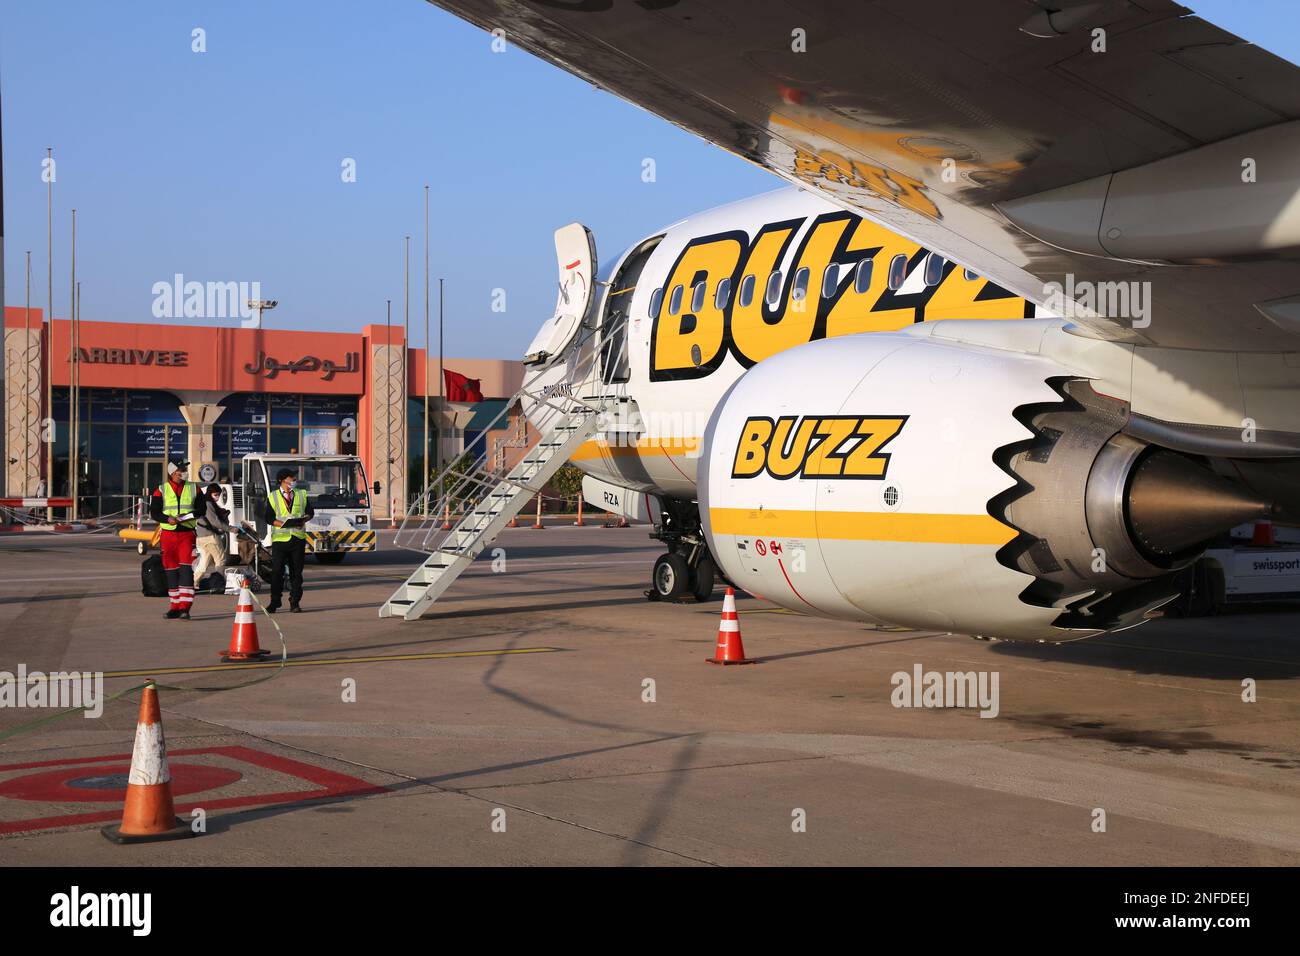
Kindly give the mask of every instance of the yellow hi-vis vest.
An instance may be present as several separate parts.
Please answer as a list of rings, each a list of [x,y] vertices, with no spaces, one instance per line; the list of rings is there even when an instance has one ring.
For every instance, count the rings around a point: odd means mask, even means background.
[[[300,518],[306,516],[307,496],[305,490],[297,489],[293,490],[292,507],[287,507],[282,492],[277,488],[268,496],[276,520],[283,520],[287,518]],[[307,535],[305,529],[301,527],[292,528],[272,528],[272,542],[286,541],[296,538],[306,539]]]
[[[163,502],[163,512],[165,516],[173,518],[182,514],[193,513],[195,498],[195,485],[185,481],[178,497],[174,487],[170,481],[164,481],[161,487]],[[162,522],[159,526],[162,530],[173,531],[178,529],[191,530],[195,529],[195,520],[191,518],[183,521]]]

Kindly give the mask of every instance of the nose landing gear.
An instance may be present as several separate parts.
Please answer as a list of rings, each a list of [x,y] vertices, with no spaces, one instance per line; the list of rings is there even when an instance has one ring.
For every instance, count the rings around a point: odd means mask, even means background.
[[[650,589],[645,593],[648,599],[654,601],[681,601],[688,593],[698,602],[705,602],[711,598],[718,579],[717,567],[704,540],[695,503],[666,499],[661,523],[656,525],[650,537],[663,542],[669,550],[657,558],[653,566]]]

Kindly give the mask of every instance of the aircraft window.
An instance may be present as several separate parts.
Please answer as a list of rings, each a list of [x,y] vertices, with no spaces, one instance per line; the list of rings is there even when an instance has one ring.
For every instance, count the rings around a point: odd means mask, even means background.
[[[770,275],[766,285],[765,300],[769,307],[774,308],[778,305],[782,280],[782,273],[779,271],[774,271]]]
[[[873,259],[867,258],[860,261],[855,269],[854,284],[855,291],[859,294],[866,294],[869,290],[871,283],[872,275]]]
[[[715,307],[720,311],[725,309],[729,300],[731,285],[731,279],[728,277],[720,280],[715,295]]]
[[[908,257],[904,254],[898,254],[891,259],[888,275],[888,288],[892,291],[897,291],[905,282],[907,273]]]
[[[703,308],[705,302],[706,292],[706,281],[701,281],[694,286],[691,303],[691,312],[698,314]]]
[[[756,283],[756,278],[752,273],[743,277],[739,288],[738,303],[742,308],[747,308],[752,304]]]
[[[678,314],[681,308],[683,293],[683,286],[679,284],[672,289],[669,300],[669,314],[674,315]]]
[[[793,301],[802,301],[806,299],[810,278],[810,269],[807,267],[802,267],[795,272],[792,295]]]
[[[923,275],[926,286],[937,286],[942,280],[946,260],[941,256],[935,253],[928,253],[925,262]]]
[[[822,286],[822,297],[828,299],[833,297],[838,287],[838,278],[839,268],[837,264],[832,263],[828,265],[823,275]]]
[[[662,306],[663,292],[662,286],[653,290],[651,294],[648,311],[649,317],[653,319],[657,319]]]
[[[968,268],[963,270],[964,278],[968,281],[973,281],[979,278],[978,274],[969,268]]]

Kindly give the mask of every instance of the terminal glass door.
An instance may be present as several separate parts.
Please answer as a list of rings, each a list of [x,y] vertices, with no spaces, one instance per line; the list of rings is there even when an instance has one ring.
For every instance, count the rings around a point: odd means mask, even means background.
[[[126,493],[133,497],[143,493],[146,497],[162,484],[164,461],[155,459],[127,459],[127,484]]]

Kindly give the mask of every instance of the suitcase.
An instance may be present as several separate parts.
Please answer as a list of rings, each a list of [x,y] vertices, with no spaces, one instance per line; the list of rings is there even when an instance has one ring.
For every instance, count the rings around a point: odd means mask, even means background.
[[[152,597],[168,597],[167,583],[161,555],[153,554],[148,557],[142,562],[141,571],[142,595]]]

